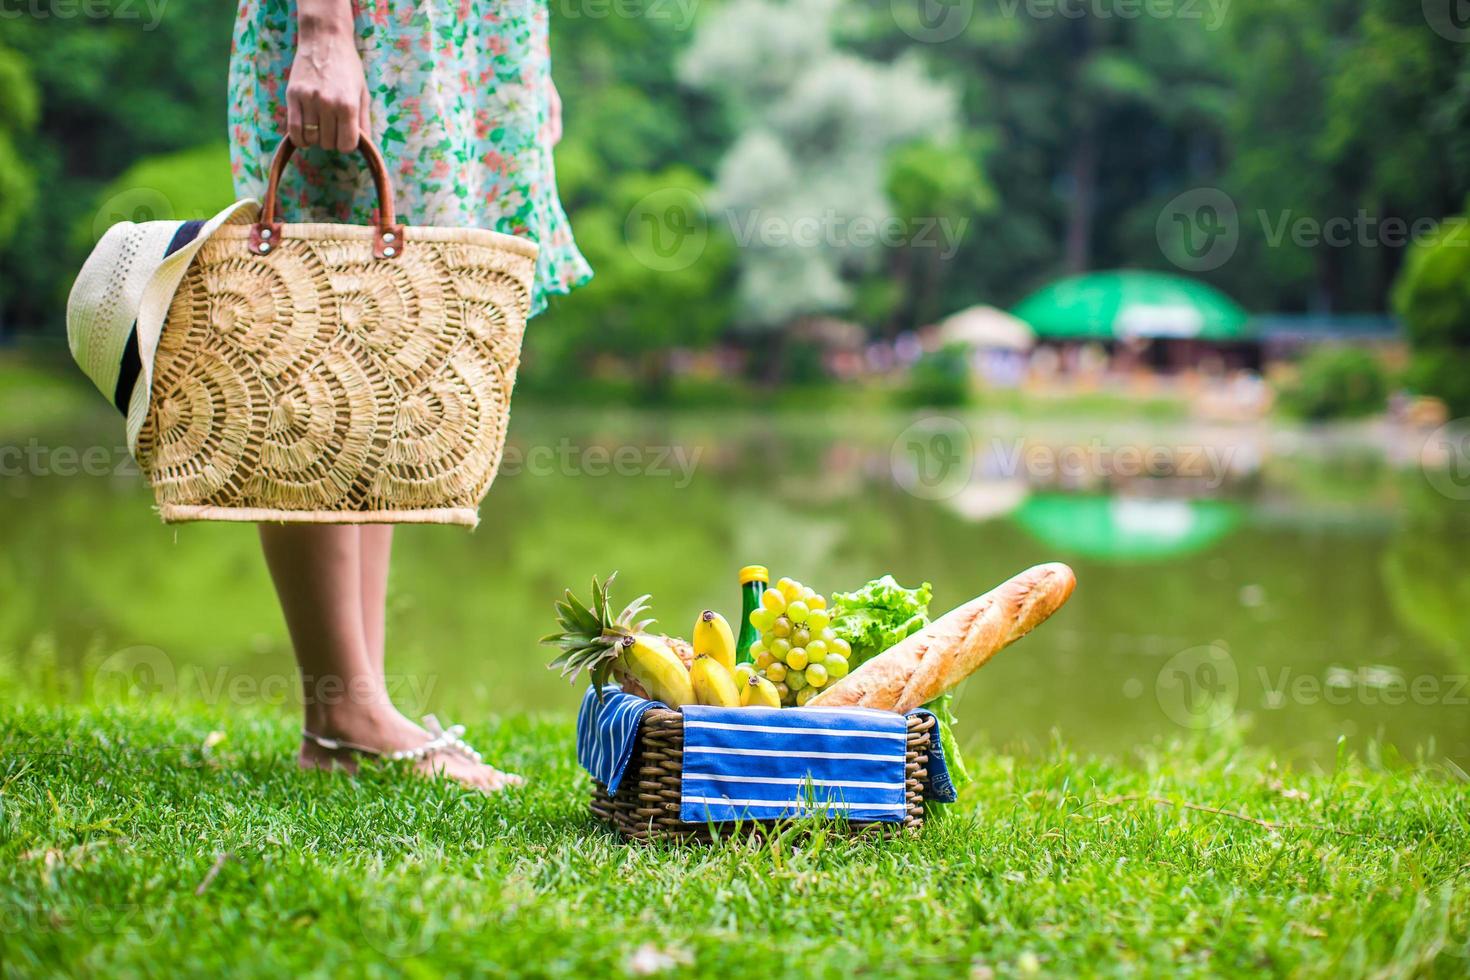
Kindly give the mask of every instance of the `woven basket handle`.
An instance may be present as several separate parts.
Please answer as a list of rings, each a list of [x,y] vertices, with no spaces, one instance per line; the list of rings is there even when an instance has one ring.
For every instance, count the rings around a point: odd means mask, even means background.
[[[393,194],[384,159],[375,144],[365,135],[360,138],[357,150],[364,157],[374,182],[378,199],[374,241],[374,257],[379,258],[392,258],[402,253],[403,227],[396,223]],[[281,237],[282,225],[277,219],[277,206],[280,181],[296,147],[288,135],[280,143],[271,163],[263,208],[259,220],[251,231],[250,250],[261,255],[268,254]]]

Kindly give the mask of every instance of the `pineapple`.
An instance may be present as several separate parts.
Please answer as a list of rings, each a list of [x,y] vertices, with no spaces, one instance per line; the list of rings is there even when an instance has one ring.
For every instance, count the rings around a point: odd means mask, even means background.
[[[655,620],[637,618],[647,610],[648,594],[630,602],[615,618],[612,614],[609,592],[616,573],[601,582],[593,577],[591,604],[583,604],[570,590],[556,604],[557,618],[561,631],[544,637],[541,642],[559,648],[562,652],[547,665],[573,680],[585,669],[598,693],[612,676],[626,692],[645,697],[655,696],[664,701],[678,700],[678,693],[667,690],[667,683],[654,683],[647,668],[650,660],[664,659],[645,650],[650,641],[669,650],[686,670],[693,659],[692,645],[682,639],[649,635],[646,630]],[[662,676],[667,680],[670,664],[662,664]],[[639,657],[629,658],[636,643]]]

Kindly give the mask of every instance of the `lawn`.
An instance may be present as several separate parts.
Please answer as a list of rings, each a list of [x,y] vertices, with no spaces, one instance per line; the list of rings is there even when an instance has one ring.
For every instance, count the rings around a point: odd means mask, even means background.
[[[706,847],[623,845],[586,816],[587,777],[574,766],[570,716],[506,718],[472,727],[474,742],[533,781],[519,794],[487,799],[380,768],[353,778],[295,771],[293,723],[267,707],[227,715],[170,700],[91,706],[21,697],[0,712],[0,957],[4,974],[113,974],[476,973],[560,976],[690,973],[722,977],[1024,975],[1277,972],[1302,975],[1463,976],[1470,970],[1470,817],[1463,774],[1397,760],[1343,758],[1329,771],[1285,771],[1232,735],[1143,749],[1123,760],[1080,758],[1058,742],[1042,756],[976,753],[974,783],[947,816],[914,839],[844,841],[826,831]]]

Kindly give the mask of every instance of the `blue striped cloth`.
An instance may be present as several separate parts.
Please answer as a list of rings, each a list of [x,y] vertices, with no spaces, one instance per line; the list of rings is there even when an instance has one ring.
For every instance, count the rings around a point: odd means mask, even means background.
[[[695,822],[782,818],[813,813],[842,814],[853,820],[901,821],[905,811],[906,718],[898,714],[868,709],[792,709],[684,707],[684,753],[680,820]]]
[[[605,785],[610,796],[616,793],[636,743],[638,730],[643,714],[649,709],[666,705],[622,692],[617,686],[610,685],[603,687],[603,697],[599,700],[595,688],[589,685],[578,713],[576,742],[578,762],[598,781]]]
[[[907,722],[902,715],[867,709],[786,709],[685,706],[681,820],[693,822],[771,819],[812,813],[843,814],[854,820],[902,821],[905,809],[904,772]],[[663,705],[607,687],[600,702],[590,687],[578,714],[577,749],[578,762],[615,794],[634,748],[642,715],[649,708]],[[950,803],[955,797],[937,735],[932,739],[925,798]]]

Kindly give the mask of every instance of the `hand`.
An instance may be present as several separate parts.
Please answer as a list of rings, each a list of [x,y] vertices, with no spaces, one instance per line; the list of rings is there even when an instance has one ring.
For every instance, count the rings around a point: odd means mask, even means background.
[[[548,77],[548,113],[546,129],[547,138],[551,146],[555,146],[560,142],[563,133],[562,116],[562,102],[554,82]]]
[[[369,98],[361,59],[353,43],[350,29],[308,29],[303,23],[287,87],[287,124],[290,138],[298,146],[319,145],[344,152],[355,151],[362,135],[369,131]]]

